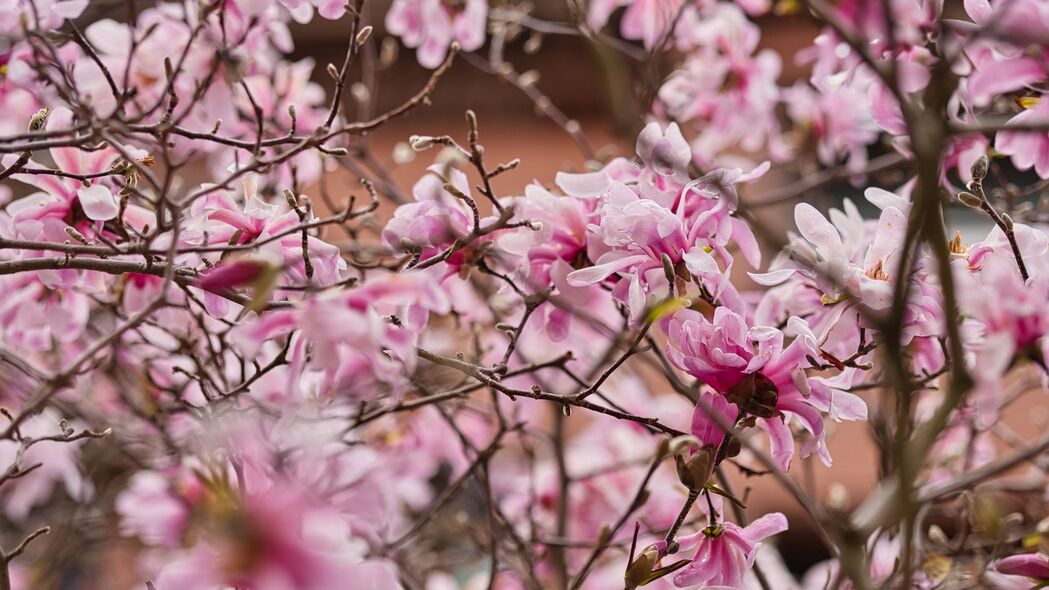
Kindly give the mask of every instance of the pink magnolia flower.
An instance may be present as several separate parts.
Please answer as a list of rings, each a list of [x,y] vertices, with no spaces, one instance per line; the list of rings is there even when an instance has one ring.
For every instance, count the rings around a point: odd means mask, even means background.
[[[290,354],[289,391],[300,392],[301,383],[298,377],[306,370],[319,372],[323,379],[316,393],[323,398],[342,397],[358,400],[370,400],[385,396],[400,397],[416,361],[415,346],[429,312],[447,313],[449,302],[427,274],[414,273],[375,280],[350,291],[332,291],[307,299],[297,309],[266,312],[254,322],[242,324],[235,330],[235,344],[249,356],[256,355],[266,342],[296,332]],[[395,321],[384,314],[396,314]]]
[[[949,482],[954,478],[981,467],[993,461],[997,454],[992,435],[988,430],[981,430],[988,422],[986,418],[992,414],[977,405],[969,405],[962,408],[952,417],[952,421],[942,432],[929,452],[929,462],[933,467],[927,478],[927,485]],[[942,401],[940,396],[926,396],[919,402],[917,416],[919,420],[924,421],[930,419]],[[975,394],[980,394],[979,388]]]
[[[803,367],[807,364],[806,357],[819,357],[819,350],[814,337],[800,318],[792,317],[787,325],[798,336],[784,349],[784,333],[777,329],[768,327],[749,328],[743,318],[728,308],[718,307],[714,312],[713,322],[693,310],[681,310],[669,321],[667,355],[673,364],[725,396],[742,410],[758,418],[769,431],[772,455],[782,470],[787,471],[794,454],[793,435],[788,424],[791,416],[795,417],[814,437],[801,448],[803,457],[817,450],[822,462],[829,464],[830,456],[825,444],[823,420],[812,394],[813,389]],[[825,399],[821,405],[829,406]]]
[[[177,494],[172,489],[168,478],[159,472],[151,471],[141,471],[133,475],[127,487],[115,500],[115,509],[121,517],[121,534],[137,536],[144,544],[176,548],[181,545],[185,529],[189,523],[191,505],[183,495]]]
[[[734,185],[763,174],[764,166],[747,175],[737,170],[717,170],[697,180],[684,184],[686,177],[682,171],[687,146],[674,123],[661,133],[658,124],[652,123],[643,131],[638,142],[638,152],[645,166],[622,175],[630,184],[613,179],[607,170],[579,179],[559,176],[562,186],[581,185],[604,192],[598,223],[589,225],[588,256],[594,265],[574,271],[567,278],[569,286],[584,287],[608,281],[615,283],[612,295],[629,306],[631,322],[639,323],[648,306],[650,297],[666,299],[669,286],[663,260],[680,272],[697,277],[709,291],[712,298],[741,309],[742,302],[727,277],[734,261],[726,246],[734,238],[752,266],[760,262],[757,244],[746,224],[731,215],[736,199]]]
[[[694,157],[700,166],[708,168],[736,157],[725,153],[739,147],[750,153],[758,153],[766,149],[775,160],[785,159],[787,148],[778,136],[780,125],[775,111],[782,92],[776,82],[782,67],[780,56],[768,49],[757,51],[760,35],[758,27],[748,20],[740,8],[732,4],[717,2],[706,7],[689,26],[679,28],[678,45],[689,50],[688,55],[681,68],[672,73],[659,90],[657,110],[678,121],[694,123],[696,134],[691,145]]]
[[[276,137],[290,133],[293,129],[290,109],[294,109],[296,130],[316,129],[325,124],[328,110],[325,93],[321,85],[311,80],[315,65],[314,59],[306,58],[296,62],[280,61],[272,68],[266,68],[245,77],[244,83],[251,93],[250,100],[246,92],[240,91],[236,92],[236,101],[242,112],[253,112],[252,100],[262,110],[263,120],[267,122],[267,135]],[[280,166],[275,172],[259,177],[268,185],[279,189],[292,185],[295,180],[302,186],[315,182],[323,172],[322,156],[312,149],[292,158]],[[235,135],[250,140],[254,139],[257,132],[257,124],[254,118],[242,118],[236,120]],[[228,150],[223,152],[225,164],[231,165],[239,159],[243,162],[250,158],[250,152],[246,150],[238,152]],[[340,7],[345,7],[346,3],[340,1]],[[341,121],[336,118],[335,125]]]
[[[85,441],[69,442],[45,440],[30,445],[21,456],[20,469],[27,469],[38,466],[22,477],[7,482],[0,490],[4,495],[4,512],[9,519],[23,521],[35,506],[45,503],[51,496],[56,486],[61,484],[69,496],[78,501],[88,501],[95,492],[90,480],[82,475],[79,463],[80,450]],[[20,427],[20,433],[28,439],[61,435],[58,427],[61,419],[54,409],[49,408],[28,420]],[[5,470],[14,465],[19,457],[20,442],[12,440],[0,440],[0,465]]]
[[[258,17],[263,15],[274,6],[278,4],[287,9],[295,20],[301,23],[309,22],[312,18],[315,9],[321,17],[331,20],[336,20],[345,15],[347,4],[344,0],[235,0],[236,4],[246,15]]]
[[[873,239],[869,242],[861,219],[857,225],[856,215],[832,214],[838,224],[834,224],[808,203],[799,203],[795,209],[795,220],[800,236],[791,236],[787,250],[788,260],[778,262],[776,269],[764,274],[750,274],[760,284],[768,286],[780,284],[797,273],[813,281],[829,303],[849,296],[854,297],[872,309],[886,309],[892,300],[891,275],[906,226],[906,212],[910,205],[889,193],[870,190],[868,194],[879,200],[885,195],[892,198],[885,202]],[[850,201],[845,207],[855,210]]]
[[[1049,275],[1038,273],[1025,282],[1020,276],[1010,245],[1000,242],[996,253],[981,252],[987,245],[974,246],[970,251],[969,261],[980,260],[979,270],[957,272],[959,301],[967,319],[966,324],[970,338],[968,345],[974,356],[976,388],[973,397],[977,409],[976,424],[983,429],[997,421],[1001,398],[1000,380],[1019,357],[1039,358],[1041,349],[1049,330],[1049,314],[1045,302],[1049,296]],[[1049,250],[1049,235],[1023,226],[1018,235],[1027,238],[1021,252],[1033,261],[1042,259]],[[995,239],[993,233],[988,242]]]
[[[468,0],[460,7],[451,7],[440,0],[395,0],[384,18],[388,32],[401,38],[405,46],[416,49],[418,62],[424,67],[433,69],[442,63],[451,44],[456,41],[465,52],[479,49],[484,43],[488,8],[486,0]]]
[[[675,22],[675,18],[681,10],[683,0],[634,0],[629,3],[621,24],[621,34],[628,39],[641,40],[645,49],[654,49],[668,35],[669,29]],[[597,19],[593,19],[593,24],[597,24]],[[600,5],[600,1],[593,3]]]
[[[943,4],[941,0],[888,0],[888,12],[897,46],[919,45],[923,43],[927,32],[935,30]],[[886,10],[881,3],[864,0],[845,0],[836,6],[837,17],[856,33],[871,41],[872,49],[876,54],[897,49],[887,45],[889,23],[886,22]]]
[[[989,27],[996,35],[1022,46],[1044,44],[1049,41],[1049,6],[1038,0],[965,0],[964,5],[967,13],[976,23]]]
[[[433,164],[413,187],[412,192],[416,202],[399,206],[382,232],[383,243],[392,251],[402,251],[407,247],[421,249],[421,259],[426,259],[444,249],[456,239],[466,237],[472,228],[471,212],[465,203],[443,188],[443,183],[439,175],[446,174],[452,185],[467,196],[471,195],[469,182],[462,170]]]
[[[869,572],[871,581],[875,584],[885,584],[897,571],[902,548],[902,540],[899,535],[893,536],[884,531],[878,530],[871,534],[866,544],[869,557]],[[802,589],[807,590],[823,590],[837,578],[840,571],[840,565],[835,559],[816,564],[807,571],[802,579]],[[917,571],[910,587],[916,590],[923,590],[934,586],[923,571]],[[841,585],[843,589],[850,590],[854,587],[851,580],[845,579]]]
[[[730,522],[714,524],[693,535],[678,539],[682,547],[698,546],[691,563],[674,575],[674,584],[678,587],[688,587],[697,585],[701,588],[743,589],[746,573],[753,565],[763,540],[787,530],[788,526],[786,517],[780,513],[772,513],[759,518],[744,528]]]
[[[88,296],[71,287],[80,280],[76,272],[57,271],[54,275],[43,274],[35,276],[28,274],[0,277],[0,333],[7,344],[21,349],[33,351],[51,351],[57,345],[70,346],[83,336],[90,314],[91,304]]]
[[[1026,110],[1010,119],[996,137],[995,148],[998,152],[1011,156],[1014,165],[1021,170],[1025,170],[1033,168],[1038,175],[1043,178],[1049,177],[1049,131],[1008,131],[1009,125],[1044,125],[1049,124],[1049,100],[1042,96],[1034,107]]]
[[[841,82],[839,77],[832,78],[834,82],[818,88],[798,84],[784,91],[784,98],[790,118],[798,125],[807,130],[817,142],[817,156],[822,164],[830,166],[842,161],[850,171],[861,172],[867,165],[867,148],[878,139],[879,131],[872,112],[867,87],[874,82],[869,77],[856,75],[853,80]]]
[[[579,287],[569,284],[567,276],[574,270],[572,266],[586,251],[588,225],[595,217],[595,209],[599,204],[598,200],[565,196],[556,196],[535,183],[525,187],[524,196],[508,200],[506,205],[513,207],[515,217],[532,221],[532,227],[521,227],[511,232],[502,233],[496,241],[501,251],[522,260],[521,264],[507,264],[513,268],[512,274],[522,279],[520,283],[527,291],[537,293],[554,288],[550,301],[544,302],[533,313],[551,340],[562,343],[567,337],[576,311],[590,307],[601,294],[598,287]]]
[[[304,285],[308,280],[306,262],[303,255],[301,231],[294,231],[304,222],[309,223],[317,218],[309,216],[304,220],[285,203],[267,204],[257,196],[255,178],[248,177],[244,179],[241,201],[232,194],[225,192],[215,192],[195,201],[191,206],[183,239],[190,245],[204,245],[205,236],[212,243],[235,243],[239,246],[259,242],[258,251],[263,258],[279,261],[282,265],[281,284]],[[313,271],[312,282],[317,285],[330,285],[339,281],[347,265],[340,255],[339,248],[311,235],[308,247],[309,259]]]
[[[137,25],[156,28],[155,34],[146,36],[137,47],[137,57],[132,55],[132,29],[128,24],[109,19],[100,19],[88,25],[83,34],[92,45],[100,61],[112,72],[127,72],[127,87],[135,91],[137,99],[127,106],[131,111],[160,103],[169,84],[162,59],[143,59],[143,55],[168,56],[173,60],[179,58],[176,49],[187,46],[191,33],[190,27],[163,10],[145,9],[139,17]],[[77,60],[74,74],[79,90],[90,97],[94,109],[101,114],[111,113],[116,106],[116,99],[103,73],[89,55],[80,55]],[[194,78],[198,73],[202,80],[206,74],[207,63],[202,48],[191,45],[183,62],[184,78]],[[182,82],[179,88],[189,96],[193,88]],[[124,85],[124,76],[117,76],[113,82]],[[214,117],[220,117],[226,114],[215,112]]]
[[[382,242],[391,252],[407,252],[417,256],[419,260],[425,260],[440,254],[457,239],[467,237],[473,229],[474,220],[472,211],[465,202],[444,189],[443,176],[462,194],[471,196],[470,184],[466,174],[453,167],[434,164],[427,171],[411,189],[415,202],[399,206],[384,228],[381,235]],[[443,279],[469,268],[469,263],[490,246],[506,230],[500,230],[474,240],[447,259],[435,267]],[[482,228],[491,222],[493,218],[485,217],[480,220]]]
[[[972,166],[979,157],[986,154],[990,146],[989,140],[983,134],[964,134],[953,136],[949,142],[944,153],[943,172],[946,177],[946,172],[952,168],[956,170],[963,183],[968,183],[972,178]],[[944,185],[949,185],[944,177]]]
[[[400,586],[394,566],[390,562],[367,559],[359,539],[355,539],[345,519],[308,496],[293,483],[276,481],[271,489],[231,500],[216,497],[210,500],[213,515],[204,522],[205,529],[194,547],[182,557],[171,561],[164,566],[155,583],[158,590],[180,590],[187,587],[214,590],[234,586],[265,590],[335,590],[345,588],[346,580],[353,580],[356,586],[377,590],[398,590]]]
[[[89,4],[89,0],[1,0],[0,5],[0,33],[9,38],[21,37],[23,22],[29,30],[49,31],[60,28],[65,20],[77,18]]]
[[[6,136],[24,133],[26,124],[42,106],[40,100],[43,90],[35,76],[33,67],[34,55],[33,51],[27,43],[17,43],[0,53],[0,71],[4,72],[0,77],[0,106],[5,114],[0,123],[0,133]]]
[[[12,177],[32,186],[43,188],[45,192],[35,193],[9,206],[8,211],[14,219],[16,229],[20,235],[32,239],[37,239],[40,232],[47,233],[47,239],[61,242],[66,239],[64,227],[71,224],[81,227],[90,234],[89,227],[97,227],[101,224],[84,224],[85,219],[96,222],[111,220],[117,217],[119,210],[119,203],[109,180],[99,179],[87,186],[77,179],[47,175],[42,176],[16,174]],[[50,149],[50,155],[59,169],[65,172],[88,175],[104,172],[117,162],[120,155],[114,148],[107,146],[98,150],[88,151],[75,147],[55,147]],[[62,106],[49,113],[45,129],[50,131],[67,129],[72,126],[73,120],[72,112]],[[8,167],[18,158],[17,154],[6,154],[3,164]]]
[[[883,190],[871,188],[864,195],[883,211],[876,223],[865,222],[850,201],[846,203],[845,211],[830,211],[830,221],[810,205],[801,204],[795,208],[795,218],[801,236],[791,235],[789,245],[773,263],[768,273],[749,275],[760,284],[774,287],[763,296],[755,311],[755,324],[778,325],[793,315],[805,317],[823,351],[842,359],[855,353],[860,345],[860,326],[869,331],[877,328],[860,311],[862,306],[870,313],[885,313],[892,303],[899,253],[907,223],[908,200]],[[941,305],[942,295],[924,254],[919,260],[919,272],[910,274],[911,296],[907,303],[903,336],[919,353],[912,356],[916,371],[926,368],[933,372],[942,366],[943,358],[938,346],[929,346],[941,332],[944,316]]]
[[[693,414],[691,426],[691,432],[704,447],[720,447],[726,432],[721,422],[733,426],[738,418],[738,407],[721,395],[715,395],[708,392],[703,392]],[[713,416],[720,417],[720,421]]]
[[[1002,41],[982,41],[978,40],[967,45],[965,50],[967,59],[961,66],[969,65],[969,69],[962,69],[960,73],[964,74],[960,81],[959,98],[963,104],[979,108],[986,107],[995,97],[1028,88],[1035,87],[1048,76],[1046,69],[1046,54],[1031,57],[1023,47]]]

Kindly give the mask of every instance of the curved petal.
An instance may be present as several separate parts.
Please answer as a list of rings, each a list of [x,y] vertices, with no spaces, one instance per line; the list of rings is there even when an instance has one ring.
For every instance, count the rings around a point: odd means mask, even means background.
[[[89,187],[77,189],[77,197],[87,217],[95,221],[103,221],[115,218],[119,212],[119,207],[115,197],[109,188],[101,184],[95,184]]]

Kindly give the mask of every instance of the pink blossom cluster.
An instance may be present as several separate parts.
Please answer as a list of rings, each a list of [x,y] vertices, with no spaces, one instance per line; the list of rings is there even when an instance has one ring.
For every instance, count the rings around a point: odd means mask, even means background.
[[[59,587],[69,581],[55,549],[36,540],[53,529],[73,537],[82,515],[112,527],[112,551],[136,587],[265,590],[408,589],[949,587],[953,583],[1011,589],[1047,585],[1045,440],[1025,440],[1003,418],[1029,392],[1049,389],[1049,200],[1023,205],[1049,188],[1049,11],[1040,0],[965,1],[966,21],[951,20],[937,0],[803,2],[824,27],[795,58],[806,79],[783,87],[783,55],[763,46],[756,18],[792,3],[646,0],[592,1],[571,25],[481,1],[397,0],[378,20],[433,73],[425,87],[398,107],[357,120],[345,104],[365,102],[353,67],[378,53],[362,1],[252,0],[161,2],[113,19],[81,0],[0,2],[0,182],[0,511],[13,532],[0,534],[0,588]],[[653,67],[665,56],[676,67],[656,83],[631,155],[587,158],[585,165],[508,189],[501,175],[520,164],[486,162],[476,114],[468,110],[465,144],[449,136],[411,136],[413,151],[442,150],[407,192],[370,152],[367,135],[424,104],[459,52],[531,94],[501,51],[521,28],[581,35]],[[798,481],[852,452],[834,443],[838,432],[867,424],[882,455],[878,486],[858,505],[819,495]],[[332,94],[314,80],[312,59],[292,60],[291,23],[307,23],[315,13],[350,30],[344,66],[328,65]],[[753,197],[793,163],[802,183],[781,241]],[[827,208],[814,193],[837,179],[866,182],[877,144],[893,151],[901,175]],[[796,578],[776,548],[777,536],[814,526],[826,558]],[[747,508],[753,486],[776,486],[793,502]],[[536,105],[575,138],[582,130],[540,95]],[[361,181],[332,191],[327,183],[342,166]],[[983,224],[956,228],[956,211],[969,211]],[[1027,500],[1012,513],[1003,491]]]

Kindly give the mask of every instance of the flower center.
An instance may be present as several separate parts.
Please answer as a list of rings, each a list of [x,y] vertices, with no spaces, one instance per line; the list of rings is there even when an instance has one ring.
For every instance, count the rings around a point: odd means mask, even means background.
[[[776,405],[778,398],[778,390],[775,384],[767,377],[758,373],[749,375],[745,379],[735,386],[727,393],[726,397],[746,413],[763,418],[771,418],[777,415]]]
[[[709,539],[717,538],[724,534],[725,528],[722,524],[718,523],[707,526],[702,532],[706,538],[711,538]]]

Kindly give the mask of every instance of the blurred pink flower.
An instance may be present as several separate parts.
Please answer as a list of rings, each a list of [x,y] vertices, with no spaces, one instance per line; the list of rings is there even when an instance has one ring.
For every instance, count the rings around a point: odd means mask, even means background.
[[[1049,177],[1049,131],[1008,131],[1010,125],[1049,125],[1049,99],[1041,97],[1035,106],[1022,112],[1009,120],[996,136],[995,145],[996,151],[1012,157],[1013,164],[1020,170],[1033,168],[1040,177]]]
[[[1016,555],[1004,558],[999,560],[994,563],[993,568],[1003,574],[1017,576],[1023,576],[1038,581],[1049,581],[1049,560],[1043,555],[1039,553]]]
[[[446,57],[449,46],[457,41],[463,51],[475,51],[484,44],[488,9],[486,0],[466,0],[461,7],[451,7],[440,0],[395,0],[384,18],[388,32],[399,37],[406,47],[415,48],[418,61],[422,66],[432,69],[441,64]]]

